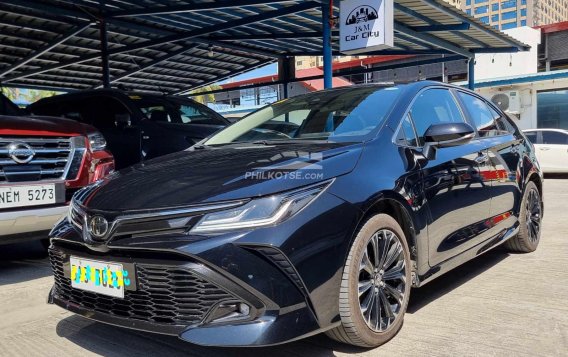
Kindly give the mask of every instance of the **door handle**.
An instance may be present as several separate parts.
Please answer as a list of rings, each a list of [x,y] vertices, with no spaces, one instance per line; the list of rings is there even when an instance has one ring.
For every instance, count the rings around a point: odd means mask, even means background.
[[[480,152],[479,156],[476,157],[475,160],[476,163],[481,164],[485,163],[489,160],[489,156],[486,154],[481,154]]]
[[[547,151],[551,149],[548,147],[540,147],[539,149],[542,151]]]

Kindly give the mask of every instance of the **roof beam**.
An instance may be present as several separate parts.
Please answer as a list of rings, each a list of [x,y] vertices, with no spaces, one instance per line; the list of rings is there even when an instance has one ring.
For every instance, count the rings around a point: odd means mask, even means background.
[[[220,78],[210,81],[203,83],[197,86],[194,86],[180,90],[170,94],[177,95],[187,95],[190,91],[221,81],[224,79],[229,78],[229,75],[224,77]],[[268,60],[262,62],[258,64],[252,65],[246,67],[242,70],[231,74],[231,77],[233,77],[252,70],[265,66],[271,63],[276,62],[272,59]]]
[[[167,36],[158,39],[145,41],[133,45],[129,45],[109,50],[108,54],[110,55],[128,52],[167,43],[193,39],[199,40],[198,37],[212,33],[229,29],[265,20],[306,10],[320,6],[320,3],[313,1],[308,1],[299,4],[272,11],[268,11],[264,13],[222,23],[195,30]],[[42,68],[18,74],[4,79],[5,82],[23,78],[87,61],[94,60],[99,58],[99,54],[92,54],[94,55],[83,56],[73,60],[67,61]],[[273,54],[274,59],[280,56]],[[247,51],[237,46],[242,51]],[[228,47],[223,45],[222,47]]]
[[[71,38],[75,36],[92,25],[90,23],[83,26],[76,26],[71,29],[64,34],[58,37],[51,42],[40,48],[34,51],[24,58],[17,62],[11,65],[6,69],[0,73],[0,78],[35,59],[56,47]]]
[[[170,59],[183,53],[191,49],[190,47],[184,47],[180,49],[158,58],[143,65],[136,69],[131,70],[123,73],[110,79],[110,83],[113,83],[142,71],[148,68],[152,67]],[[99,85],[95,88],[99,88],[103,85]]]
[[[305,32],[295,33],[273,34],[234,34],[223,36],[210,36],[206,38],[219,41],[241,41],[264,40],[276,40],[299,39],[305,39],[314,38],[321,39],[324,34],[320,31],[309,31]],[[339,37],[339,31],[332,31],[332,37]]]
[[[360,68],[340,70],[334,72],[334,77],[346,76],[388,70],[403,68],[413,66],[422,66],[431,64],[442,63],[463,59],[464,58],[458,55],[454,55],[449,57],[442,57],[418,61],[381,65],[376,67]],[[313,75],[315,76],[299,77],[285,81],[281,79],[269,82],[251,84],[238,87],[216,89],[205,92],[195,93],[194,95],[214,94],[217,93],[237,91],[253,88],[283,84],[287,82],[299,82],[323,79],[324,75]]]
[[[443,25],[438,22],[433,20],[426,16],[395,2],[393,8],[405,14],[427,23],[429,25]],[[479,46],[486,47],[487,45],[481,41],[478,40],[458,31],[451,31],[456,35],[466,40],[476,44]],[[468,21],[463,21],[466,22]]]
[[[195,11],[224,9],[238,7],[263,4],[292,2],[292,0],[217,0],[213,2],[176,5],[149,7],[133,10],[125,10],[109,12],[106,16],[111,17],[129,17],[153,15],[172,14],[183,13]]]
[[[452,24],[442,25],[444,24],[436,25],[421,26],[409,27],[413,30],[419,32],[433,32],[454,31],[458,31],[469,30],[470,28],[470,24],[465,22],[458,24]]]
[[[449,8],[450,4],[446,6],[434,0],[418,0],[421,2],[437,10],[442,12],[455,19],[459,21],[468,22],[475,28],[484,32],[498,40],[503,41],[511,46],[516,47],[520,50],[528,50],[531,46],[519,46],[519,42],[505,35],[499,33],[488,26],[482,25],[478,23],[464,13],[453,10],[453,8]]]
[[[395,20],[394,26],[394,30],[399,33],[401,33],[409,37],[430,45],[440,48],[445,49],[454,53],[459,54],[465,57],[470,58],[474,57],[474,54],[466,49],[455,45],[450,42],[434,36],[428,34],[415,31],[405,26],[401,23]]]

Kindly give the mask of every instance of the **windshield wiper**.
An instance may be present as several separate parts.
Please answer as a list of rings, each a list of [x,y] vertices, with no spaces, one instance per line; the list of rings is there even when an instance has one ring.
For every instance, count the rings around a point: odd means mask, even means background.
[[[253,141],[252,144],[269,146],[267,145],[278,145],[297,144],[301,143],[306,144],[306,143],[311,144],[325,144],[332,143],[332,142],[328,140],[306,139],[291,139],[289,140],[261,140]]]

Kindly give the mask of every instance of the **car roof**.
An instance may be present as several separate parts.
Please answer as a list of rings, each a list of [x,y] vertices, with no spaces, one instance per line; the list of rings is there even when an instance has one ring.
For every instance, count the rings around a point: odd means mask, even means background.
[[[530,132],[547,131],[551,131],[564,133],[568,133],[568,130],[555,128],[533,128],[529,129],[524,129],[523,132]]]

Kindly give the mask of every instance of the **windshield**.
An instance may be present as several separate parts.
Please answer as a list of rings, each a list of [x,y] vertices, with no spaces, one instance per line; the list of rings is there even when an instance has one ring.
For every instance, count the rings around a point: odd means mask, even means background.
[[[221,131],[206,141],[204,145],[217,145],[238,142],[246,142],[264,140],[317,140],[339,142],[360,142],[366,140],[371,132],[382,123],[402,90],[397,87],[361,87],[320,92],[281,101],[254,112],[240,121]]]
[[[151,96],[131,95],[130,97],[148,119],[153,121],[183,124],[192,124],[227,125],[228,123],[223,117],[206,106],[186,98],[179,98]]]

